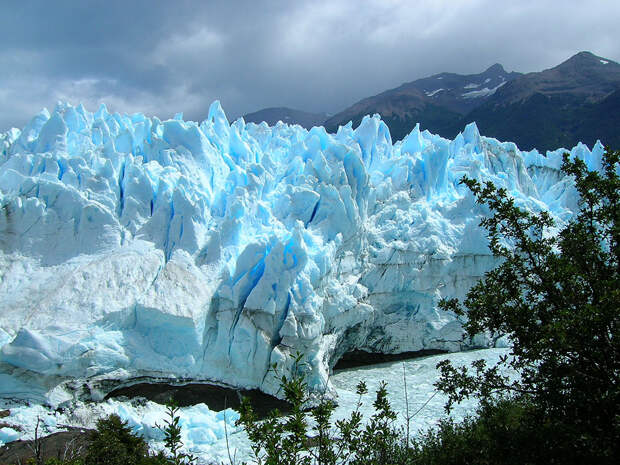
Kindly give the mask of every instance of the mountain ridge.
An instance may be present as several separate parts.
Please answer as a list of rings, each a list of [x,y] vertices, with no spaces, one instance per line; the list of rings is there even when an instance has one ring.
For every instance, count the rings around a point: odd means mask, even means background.
[[[269,107],[250,113],[244,114],[243,117],[246,122],[253,122],[259,124],[263,121],[272,126],[281,121],[288,124],[298,124],[306,129],[310,129],[314,126],[322,125],[328,117],[328,113],[316,113],[308,112],[287,107]]]
[[[591,146],[598,140],[613,146],[620,146],[619,122],[620,104],[614,93],[620,91],[620,65],[614,61],[583,50],[554,67],[540,71],[527,73],[507,72],[500,63],[493,64],[481,73],[465,75],[444,72],[404,83],[399,86],[362,99],[339,112],[320,121],[320,114],[304,112],[283,107],[266,109],[243,116],[246,121],[275,123],[279,120],[300,125],[308,129],[322,124],[331,133],[351,121],[354,127],[358,126],[365,115],[379,114],[389,128],[393,140],[401,140],[420,122],[421,127],[449,139],[455,137],[467,123],[475,121],[483,134],[503,140],[513,140],[522,149],[552,150],[558,147],[571,147],[582,141]],[[314,115],[311,122],[295,114]]]
[[[599,139],[607,145],[620,146],[619,120],[620,102],[614,95],[620,91],[620,64],[587,52],[581,52],[556,66],[540,72],[526,74],[506,85],[480,106],[467,115],[467,120],[476,121],[481,131],[489,136],[499,138],[509,137],[523,149],[551,150],[560,147],[570,147],[581,141],[592,146]],[[458,131],[458,124],[452,131]]]

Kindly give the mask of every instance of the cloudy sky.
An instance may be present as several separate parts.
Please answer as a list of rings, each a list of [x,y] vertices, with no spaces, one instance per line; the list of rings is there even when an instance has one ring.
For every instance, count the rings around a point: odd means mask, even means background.
[[[21,127],[44,106],[51,110],[59,99],[82,104],[94,111],[102,101],[113,111],[138,112],[165,118],[182,111],[187,119],[204,120],[211,102],[219,98],[230,119],[269,106],[286,106],[311,111],[335,113],[360,99],[437,72],[476,73],[499,61],[509,71],[538,71],[555,65],[584,49],[620,62],[620,41],[616,32],[620,16],[619,0],[509,0],[302,0],[239,1],[129,0],[20,1],[4,0],[0,6],[0,131],[13,126]]]

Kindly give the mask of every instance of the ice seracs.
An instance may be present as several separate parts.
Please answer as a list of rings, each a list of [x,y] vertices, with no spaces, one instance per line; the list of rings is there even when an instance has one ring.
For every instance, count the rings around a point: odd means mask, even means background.
[[[213,103],[204,122],[183,121],[181,114],[170,120],[112,113],[103,105],[96,112],[60,103],[53,112],[43,111],[24,128],[0,135],[0,368],[6,376],[44,375],[41,390],[51,392],[56,384],[87,377],[91,396],[104,396],[110,379],[126,381],[139,376],[189,378],[277,392],[277,381],[269,367],[275,362],[290,370],[290,353],[303,352],[309,362],[309,385],[318,388],[327,383],[329,368],[349,350],[395,352],[437,349],[452,351],[464,348],[460,320],[436,307],[440,297],[461,297],[494,263],[478,224],[482,211],[460,179],[465,175],[504,186],[522,207],[549,210],[560,222],[572,217],[577,198],[571,181],[558,170],[562,150],[545,155],[520,152],[515,145],[483,137],[472,123],[451,142],[416,127],[404,140],[394,143],[387,127],[378,116],[364,118],[356,130],[350,124],[329,135],[321,126],[308,131],[298,126],[245,123],[241,118],[230,125],[218,101]],[[603,149],[600,143],[591,150],[580,144],[571,153],[598,167]],[[493,341],[481,338],[475,345],[490,345]]]

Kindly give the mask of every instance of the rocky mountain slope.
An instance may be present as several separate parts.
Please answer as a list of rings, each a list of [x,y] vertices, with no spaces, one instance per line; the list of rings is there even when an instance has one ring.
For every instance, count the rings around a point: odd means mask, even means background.
[[[466,76],[444,73],[418,80],[361,101],[325,121],[328,130],[334,130],[350,121],[356,126],[364,115],[379,113],[390,128],[393,137],[400,140],[418,121],[423,128],[452,139],[467,123],[475,121],[483,134],[503,140],[512,140],[522,149],[552,150],[558,147],[570,147],[581,141],[591,146],[599,139],[611,146],[620,146],[620,105],[620,65],[614,61],[596,56],[588,52],[580,52],[558,66],[544,71],[525,74],[505,72],[500,65],[495,65],[479,75]]]
[[[475,120],[484,133],[500,139],[509,138],[525,149],[537,148],[542,151],[562,146],[570,147],[580,141],[592,146],[598,139],[615,148],[620,145],[620,64],[586,52],[581,52],[556,67],[537,73],[529,73],[510,82],[484,103],[466,116],[467,120]]]
[[[308,130],[315,126],[321,126],[328,117],[327,113],[314,113],[306,112],[285,107],[276,107],[272,108],[267,108],[251,113],[243,115],[244,121],[259,124],[264,121],[271,127],[281,121],[287,124],[297,124]]]
[[[325,125],[328,131],[336,131],[339,125],[352,121],[355,128],[365,115],[378,113],[387,124],[395,140],[400,139],[410,132],[414,125],[419,121],[423,128],[447,137],[454,127],[461,124],[462,118],[473,109],[481,105],[500,88],[521,74],[513,72],[507,73],[500,64],[495,64],[482,73],[471,75],[461,75],[453,73],[443,73],[404,84],[397,88],[386,91],[378,95],[364,99],[350,107],[326,120]],[[454,137],[456,133],[449,136]]]

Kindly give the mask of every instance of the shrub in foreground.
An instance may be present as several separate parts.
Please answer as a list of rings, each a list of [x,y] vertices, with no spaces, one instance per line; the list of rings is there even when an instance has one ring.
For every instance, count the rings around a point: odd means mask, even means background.
[[[179,424],[178,407],[171,399],[167,406],[167,413],[168,417],[160,428],[164,434],[164,443],[169,455],[160,452],[154,455],[149,452],[148,444],[142,436],[134,433],[125,421],[115,414],[99,419],[96,424],[96,428],[90,435],[86,452],[83,456],[68,460],[52,459],[45,461],[45,465],[192,465],[196,460],[195,456],[182,452],[181,428]],[[33,458],[28,461],[28,465],[43,465],[43,461]]]
[[[547,212],[532,213],[518,207],[505,189],[498,189],[490,182],[483,184],[471,179],[463,180],[475,195],[478,202],[487,206],[492,214],[480,223],[487,229],[491,252],[502,260],[499,266],[485,274],[484,278],[469,291],[463,304],[454,300],[442,301],[443,308],[466,318],[465,328],[469,336],[481,333],[509,336],[512,352],[495,366],[487,366],[481,359],[470,367],[454,367],[448,362],[440,363],[441,380],[435,385],[449,396],[449,406],[471,395],[486,403],[497,395],[518,395],[530,403],[534,412],[527,418],[554,440],[547,445],[562,458],[558,463],[616,463],[620,450],[620,152],[607,149],[603,157],[601,171],[590,171],[582,160],[565,155],[562,170],[573,177],[580,198],[578,214],[556,233],[556,225]],[[517,372],[517,377],[506,377],[501,371],[507,367]]]
[[[314,407],[305,410],[311,401],[303,373],[302,355],[297,354],[294,361],[293,376],[281,375],[280,380],[285,399],[291,406],[290,412],[283,416],[276,409],[264,420],[259,422],[248,399],[242,401],[240,409],[240,418],[237,423],[245,428],[252,443],[255,462],[262,465],[276,465],[295,464],[304,465],[319,464],[324,465],[347,464],[361,465],[398,463],[394,459],[399,456],[406,447],[403,443],[404,437],[393,425],[396,415],[387,398],[386,384],[382,383],[377,391],[374,403],[375,413],[364,426],[361,410],[362,398],[367,392],[366,383],[360,382],[357,387],[358,401],[355,409],[347,419],[332,421],[332,415],[336,405],[330,400],[323,399]],[[276,365],[271,368],[277,370]]]

